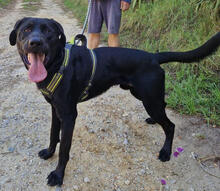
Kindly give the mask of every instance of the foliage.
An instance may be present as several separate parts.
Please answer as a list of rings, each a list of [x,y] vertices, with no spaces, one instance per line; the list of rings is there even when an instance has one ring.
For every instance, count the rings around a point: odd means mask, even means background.
[[[11,1],[12,0],[0,0],[0,7],[4,7],[8,5]]]

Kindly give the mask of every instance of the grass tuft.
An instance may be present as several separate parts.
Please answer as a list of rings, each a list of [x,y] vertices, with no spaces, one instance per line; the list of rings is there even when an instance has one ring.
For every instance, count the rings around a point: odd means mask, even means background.
[[[0,7],[4,7],[8,5],[11,1],[12,0],[0,0]]]

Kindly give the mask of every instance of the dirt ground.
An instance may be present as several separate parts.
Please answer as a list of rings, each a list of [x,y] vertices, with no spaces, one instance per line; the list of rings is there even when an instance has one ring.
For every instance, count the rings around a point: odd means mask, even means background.
[[[51,115],[49,106],[44,99],[40,92],[38,92],[34,84],[29,82],[27,78],[27,73],[18,55],[16,48],[9,45],[8,37],[16,21],[24,16],[45,17],[53,18],[62,23],[68,39],[81,31],[72,15],[62,9],[60,5],[51,0],[42,0],[42,7],[37,11],[31,12],[23,9],[22,2],[18,0],[14,7],[7,10],[0,10],[0,91],[0,191],[50,191],[54,190],[73,191],[146,191],[166,190],[175,191],[220,191],[220,179],[203,171],[205,170],[214,175],[220,177],[219,161],[209,160],[201,167],[199,162],[193,158],[193,152],[200,157],[211,157],[220,155],[220,129],[204,123],[202,119],[195,117],[183,116],[171,110],[167,110],[168,116],[176,125],[176,130],[173,151],[179,146],[185,149],[178,157],[172,157],[169,162],[163,163],[156,159],[164,140],[164,135],[161,128],[157,125],[149,125],[144,122],[147,115],[141,103],[135,99],[128,92],[115,87],[99,97],[78,105],[78,116],[71,149],[70,156],[62,188],[56,187],[51,188],[46,185],[46,177],[56,166],[58,158],[58,148],[55,155],[47,161],[38,158],[38,151],[48,146]],[[165,179],[167,183],[162,189],[160,179]]]

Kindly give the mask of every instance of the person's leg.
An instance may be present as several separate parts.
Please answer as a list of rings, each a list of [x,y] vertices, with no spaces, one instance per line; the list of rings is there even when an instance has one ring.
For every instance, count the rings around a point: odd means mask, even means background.
[[[101,3],[103,2],[96,0],[92,0],[90,16],[89,15],[88,28],[88,48],[91,49],[97,48],[99,44],[100,40],[100,34],[102,26],[103,21],[103,17],[101,7]]]
[[[102,5],[102,9],[104,20],[106,24],[108,31],[109,36],[108,37],[108,46],[113,47],[117,47],[120,45],[119,40],[119,33],[121,18],[121,0],[110,0],[106,1],[105,3],[103,7]]]
[[[111,47],[119,47],[120,46],[119,35],[120,34],[109,34],[108,39],[108,46]]]
[[[100,33],[89,33],[88,38],[88,48],[91,49],[97,48],[99,46],[100,38]]]

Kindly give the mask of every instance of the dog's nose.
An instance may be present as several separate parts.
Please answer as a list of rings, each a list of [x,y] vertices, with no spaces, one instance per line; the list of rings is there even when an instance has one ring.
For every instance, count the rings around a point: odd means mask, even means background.
[[[40,38],[36,37],[35,37],[31,39],[30,38],[28,45],[29,43],[29,47],[31,48],[36,47],[38,47],[42,45],[42,40]]]

